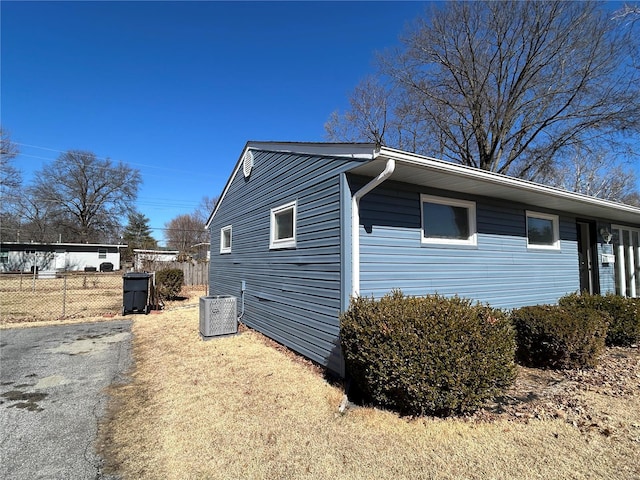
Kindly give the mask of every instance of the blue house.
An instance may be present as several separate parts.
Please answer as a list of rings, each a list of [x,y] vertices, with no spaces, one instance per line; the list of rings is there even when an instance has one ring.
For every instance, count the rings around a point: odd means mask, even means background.
[[[506,308],[554,302],[567,293],[586,290],[595,293],[613,292],[626,296],[640,296],[640,208],[633,207],[372,144],[338,144],[249,142],[245,147],[207,223],[211,233],[210,295],[233,295],[244,300],[244,323],[333,371],[344,373],[339,344],[339,314],[348,308],[351,296],[381,296],[395,288],[409,295],[454,294]]]

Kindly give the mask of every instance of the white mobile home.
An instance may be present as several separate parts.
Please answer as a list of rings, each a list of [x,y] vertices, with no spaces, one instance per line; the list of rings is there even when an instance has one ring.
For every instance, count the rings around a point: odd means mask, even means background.
[[[94,244],[66,243],[43,243],[1,242],[0,247],[0,272],[26,272],[35,270],[42,271],[82,271],[86,269],[92,269],[101,270],[100,266],[111,264],[113,270],[120,270],[120,251],[128,245]]]

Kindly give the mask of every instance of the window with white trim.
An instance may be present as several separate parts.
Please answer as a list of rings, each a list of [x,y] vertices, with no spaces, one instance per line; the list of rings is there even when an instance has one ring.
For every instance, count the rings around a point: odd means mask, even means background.
[[[232,247],[232,227],[233,226],[229,225],[220,229],[220,254],[227,253],[231,253]]]
[[[1,249],[0,252],[0,264],[7,264],[9,261],[9,250],[7,249]]]
[[[101,259],[106,259],[107,257],[107,250],[105,249],[98,249],[98,258]]]
[[[529,248],[544,249],[553,249],[560,250],[559,229],[559,217],[556,215],[527,211],[526,213],[527,245]]]
[[[475,202],[421,194],[421,206],[422,228],[421,240],[423,244],[454,245],[477,246],[476,219],[476,207]]]
[[[291,248],[296,246],[296,220],[297,202],[296,201],[271,209],[270,218],[270,249]]]

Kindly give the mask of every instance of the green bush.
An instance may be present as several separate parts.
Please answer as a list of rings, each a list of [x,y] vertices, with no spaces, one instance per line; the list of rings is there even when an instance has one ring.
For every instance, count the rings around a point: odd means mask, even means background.
[[[472,305],[470,300],[433,295],[425,297],[405,297],[400,291],[395,291],[379,300],[361,297],[353,299],[349,310],[341,315],[341,340],[347,372],[365,401],[408,415],[432,415],[445,416],[473,411],[490,398],[512,384],[516,373],[514,360],[515,348],[514,332],[505,314],[488,306]]]
[[[601,295],[591,295],[585,292],[581,294],[571,294],[561,298],[559,304],[566,307],[582,307],[591,309],[608,314],[610,319],[606,340],[606,344],[610,346],[629,346],[635,344],[640,343],[640,299],[628,298],[613,294]]]
[[[608,315],[590,309],[579,307],[563,307],[555,305],[524,306],[511,312],[511,320],[516,329],[517,357],[522,364],[534,367],[565,369],[595,366],[604,348],[608,322]]]
[[[179,295],[184,281],[184,274],[182,270],[178,269],[163,269],[165,270],[160,270],[155,273],[156,291],[162,300],[167,300],[175,298]]]

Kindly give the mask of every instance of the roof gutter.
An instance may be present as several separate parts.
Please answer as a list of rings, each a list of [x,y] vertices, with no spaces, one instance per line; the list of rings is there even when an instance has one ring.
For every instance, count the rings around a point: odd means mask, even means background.
[[[357,191],[352,198],[351,219],[352,233],[351,237],[352,245],[352,289],[351,296],[355,297],[359,296],[360,284],[360,249],[359,228],[360,222],[359,203],[362,198],[372,190],[389,178],[393,173],[395,169],[395,159],[387,159],[386,166],[382,172],[370,182]]]
[[[447,162],[436,158],[423,156],[387,147],[383,147],[382,155],[392,155],[403,164],[421,167],[427,167],[438,172],[451,174],[468,179],[478,180],[500,186],[523,189],[529,192],[542,194],[565,200],[569,200],[600,207],[612,208],[629,213],[638,213],[640,208],[633,206],[584,194],[542,184],[527,180],[493,172]]]

